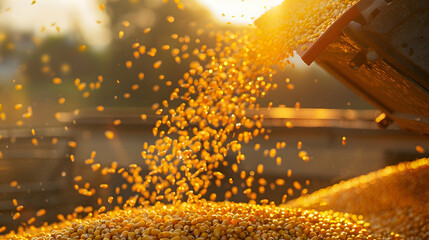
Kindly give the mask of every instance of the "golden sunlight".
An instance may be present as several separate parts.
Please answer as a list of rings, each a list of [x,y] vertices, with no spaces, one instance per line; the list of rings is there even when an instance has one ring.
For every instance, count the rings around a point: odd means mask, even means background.
[[[208,8],[218,20],[227,23],[242,25],[247,24],[252,24],[254,21],[256,19],[264,13],[271,8],[280,4],[284,1],[282,0],[199,0],[199,2]]]
[[[0,17],[0,28],[8,28],[16,32],[32,32],[34,35],[42,38],[51,35],[60,35],[74,33],[78,33],[79,38],[83,39],[85,43],[96,48],[102,48],[107,46],[110,42],[110,21],[106,12],[99,9],[99,5],[96,1],[78,0],[68,1],[70,0],[54,0],[34,1],[34,5],[31,1],[2,0],[0,3],[3,8]],[[99,2],[105,2],[104,0]]]

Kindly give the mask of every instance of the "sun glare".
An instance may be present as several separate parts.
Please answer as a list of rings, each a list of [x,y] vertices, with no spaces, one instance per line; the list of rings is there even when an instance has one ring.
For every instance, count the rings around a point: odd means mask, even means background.
[[[254,21],[256,19],[269,9],[282,3],[284,0],[199,0],[200,4],[201,3],[209,9],[217,19],[223,22],[242,25],[247,24],[252,24]]]

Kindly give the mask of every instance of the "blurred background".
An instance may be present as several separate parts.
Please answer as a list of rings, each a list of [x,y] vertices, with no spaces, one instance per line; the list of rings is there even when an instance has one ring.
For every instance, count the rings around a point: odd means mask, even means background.
[[[12,229],[31,218],[38,209],[47,209],[47,214],[36,219],[35,225],[55,221],[58,213],[71,213],[77,205],[96,206],[96,197],[82,197],[73,188],[73,178],[79,175],[96,187],[101,182],[114,187],[123,185],[124,181],[120,175],[104,175],[93,172],[85,162],[95,150],[97,162],[107,167],[116,160],[121,168],[133,163],[142,164],[141,151],[143,142],[153,143],[152,127],[157,118],[153,110],[154,105],[169,97],[184,73],[188,71],[190,62],[199,59],[192,51],[203,46],[215,47],[215,32],[238,31],[252,26],[253,20],[282,1],[231,1],[189,0],[185,1],[139,0],[120,1],[54,0],[0,0],[0,224]],[[302,191],[310,193],[320,188],[403,161],[409,161],[426,156],[425,149],[429,149],[429,138],[403,131],[393,124],[387,129],[379,129],[374,119],[381,113],[314,63],[308,67],[298,58],[293,58],[294,68],[288,67],[276,75],[273,80],[279,86],[258,102],[264,107],[273,102],[272,109],[260,108],[265,117],[264,126],[271,131],[270,139],[256,138],[242,148],[247,160],[238,166],[249,174],[261,163],[265,164],[262,176],[268,183],[264,193],[258,199],[267,198],[278,203],[289,188],[294,191],[290,199],[300,196]],[[277,142],[285,142],[286,146],[278,151],[283,160],[280,166],[263,150],[275,148]],[[11,221],[15,209],[12,199],[25,206],[20,219]],[[233,201],[249,201],[242,191],[247,188],[243,182],[238,188],[238,194],[231,197]],[[233,186],[213,187],[210,192],[217,192],[218,200],[223,200],[225,192]],[[228,166],[221,170],[228,176],[239,182],[240,176]],[[96,193],[107,197],[115,191],[111,188]],[[303,161],[298,154],[305,150],[311,161]],[[106,129],[116,134],[113,139],[106,138]],[[153,69],[153,63],[161,59],[162,65],[157,69]],[[273,185],[276,179],[286,179],[285,184]],[[302,184],[302,189],[293,188],[294,180]],[[261,145],[259,152],[254,150],[255,143]],[[227,156],[231,163],[235,161],[235,156]],[[141,119],[142,113],[148,116],[146,120]],[[124,188],[122,195],[131,194]],[[74,162],[70,161],[70,155],[74,155]],[[120,125],[112,123],[120,119]],[[167,20],[173,15],[174,21]]]

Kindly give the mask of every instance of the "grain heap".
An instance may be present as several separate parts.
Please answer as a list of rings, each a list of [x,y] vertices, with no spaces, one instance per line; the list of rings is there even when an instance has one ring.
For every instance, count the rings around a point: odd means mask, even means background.
[[[1,239],[147,239],[247,239],[380,239],[426,239],[428,235],[427,191],[421,191],[428,188],[429,159],[422,159],[412,162],[403,163],[352,179],[295,200],[283,205],[277,206],[273,203],[266,205],[258,205],[253,202],[249,203],[214,202],[201,199],[191,203],[177,201],[173,204],[166,205],[158,202],[151,206],[127,207],[104,213],[91,215],[83,219],[72,219],[40,228],[30,227],[24,232],[7,234]],[[333,210],[353,212],[347,213],[334,212]]]
[[[149,207],[141,208],[132,208],[110,212],[93,217],[80,220],[76,219],[61,228],[56,225],[52,225],[43,230],[33,229],[33,234],[24,233],[20,235],[11,234],[4,237],[10,239],[26,239],[32,237],[32,239],[92,239],[96,240],[105,239],[139,239],[143,240],[160,239],[164,240],[171,239],[175,240],[208,239],[243,239],[247,240],[256,239],[310,239],[314,240],[321,239],[374,239],[368,232],[366,228],[367,224],[357,216],[349,214],[335,213],[331,211],[319,212],[312,210],[291,209],[267,205],[263,206],[254,204],[221,202],[207,202],[203,200],[197,203],[190,204],[184,203],[177,203],[173,205],[164,205],[159,203]]]
[[[376,172],[354,178],[315,192],[311,194],[289,202],[285,206],[307,208],[322,211],[329,209],[337,211],[363,215],[365,220],[371,223],[370,232],[388,233],[395,232],[408,239],[429,239],[429,192],[426,190],[429,189],[429,159],[426,158],[393,166],[389,166]]]

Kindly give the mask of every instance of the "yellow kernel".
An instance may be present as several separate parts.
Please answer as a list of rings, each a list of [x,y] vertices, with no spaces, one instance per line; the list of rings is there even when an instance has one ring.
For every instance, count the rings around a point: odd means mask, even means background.
[[[109,130],[105,131],[105,134],[106,138],[110,140],[114,138],[115,136],[114,132],[113,132]]]
[[[170,23],[173,23],[175,20],[176,19],[172,16],[167,16],[166,20]]]
[[[157,69],[162,65],[162,61],[160,60],[156,61],[153,65],[153,68],[156,69]]]
[[[99,213],[101,213],[105,211],[106,211],[106,207],[105,206],[101,206],[98,210]]]
[[[122,20],[122,25],[126,27],[129,27],[130,25],[130,23],[128,21],[124,20],[123,22]]]
[[[263,173],[264,167],[262,164],[259,164],[257,167],[257,172],[258,174],[262,174]]]
[[[279,186],[283,186],[285,184],[285,180],[283,179],[276,179],[275,182],[275,184]]]
[[[244,190],[243,193],[244,194],[250,194],[251,192],[251,188],[248,188]]]
[[[37,211],[36,214],[37,217],[40,217],[46,214],[46,210],[45,209],[41,209]]]
[[[14,214],[12,218],[14,220],[16,220],[20,218],[21,214],[18,212]]]
[[[302,142],[300,141],[299,140],[297,144],[297,148],[299,151],[302,147]]]
[[[21,104],[16,104],[15,106],[14,104],[14,109],[17,110],[21,109],[23,105]]]
[[[135,85],[132,85],[131,89],[134,91],[139,89],[139,85],[137,84],[133,84]]]
[[[80,45],[79,47],[79,51],[82,52],[86,51],[87,48],[86,45]]]
[[[415,147],[415,148],[417,152],[421,153],[422,155],[425,151],[425,150],[422,146],[418,145]]]
[[[269,155],[272,159],[273,158],[276,156],[276,150],[277,149],[273,148],[269,151]]]
[[[96,151],[92,151],[91,154],[91,159],[94,159],[96,156]]]
[[[27,222],[28,225],[32,225],[36,220],[35,217],[31,217]]]
[[[281,157],[277,157],[276,159],[276,163],[279,167],[281,165],[282,161]]]
[[[163,50],[169,50],[170,48],[170,46],[168,45],[162,45],[161,48]]]
[[[302,188],[300,183],[298,181],[294,181],[293,184],[294,188],[298,190],[300,190]]]
[[[78,145],[77,144],[75,141],[69,141],[68,144],[69,147],[74,148]]]
[[[61,78],[55,77],[57,78],[52,79],[52,82],[55,84],[61,84]]]
[[[139,80],[143,80],[144,78],[144,73],[140,72],[138,75]]]
[[[128,61],[130,60],[126,61],[126,63],[125,64],[128,69],[132,68],[132,64],[133,66],[132,61]]]

